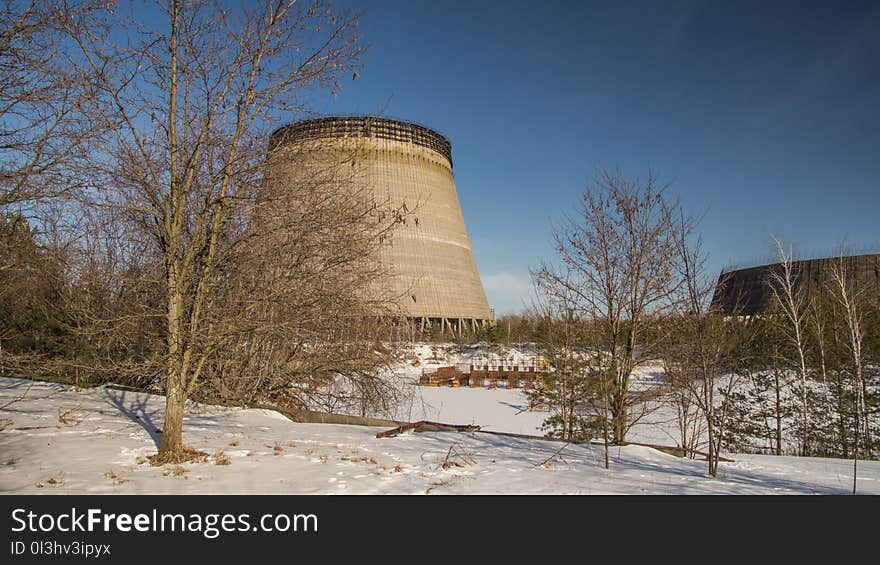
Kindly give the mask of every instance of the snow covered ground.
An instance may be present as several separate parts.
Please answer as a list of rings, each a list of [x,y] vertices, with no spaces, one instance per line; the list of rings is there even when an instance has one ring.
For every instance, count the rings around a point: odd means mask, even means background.
[[[546,412],[528,410],[529,403],[522,389],[429,387],[414,387],[413,400],[392,416],[399,420],[411,421],[426,420],[457,424],[475,424],[486,430],[543,436],[542,423],[550,415]],[[410,355],[419,360],[419,365],[403,364],[396,369],[417,383],[423,368],[434,369],[439,366],[466,363],[482,364],[487,354],[483,347],[464,347],[460,352],[454,344],[417,344]],[[646,416],[633,427],[628,438],[634,442],[675,446],[677,437],[674,427],[674,408],[663,406],[652,406],[654,412]],[[537,352],[527,346],[520,345],[504,349],[493,355],[494,359],[503,358],[508,365],[529,365]],[[637,367],[633,377],[633,389],[641,390],[655,383],[662,370],[657,366]]]
[[[721,463],[719,479],[707,478],[704,462],[678,458],[636,445],[612,449],[611,470],[603,469],[601,447],[585,445],[563,447],[563,443],[522,439],[479,433],[408,433],[378,440],[374,435],[383,428],[293,423],[276,412],[190,405],[185,420],[185,442],[211,455],[206,462],[153,468],[144,457],[156,451],[164,404],[162,396],[100,388],[77,390],[67,386],[0,377],[0,489],[7,493],[155,493],[442,494],[501,493],[524,494],[572,493],[589,494],[846,494],[851,488],[852,461],[736,454],[734,463]],[[425,390],[442,421],[473,422],[476,407],[484,426],[525,432],[540,416],[522,411],[517,391],[437,388]],[[880,495],[880,462],[859,462],[859,492]]]

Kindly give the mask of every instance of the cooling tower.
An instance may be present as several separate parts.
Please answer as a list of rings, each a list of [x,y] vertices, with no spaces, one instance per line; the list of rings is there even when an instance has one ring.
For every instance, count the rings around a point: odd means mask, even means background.
[[[463,327],[476,327],[490,321],[492,317],[473,256],[453,178],[450,142],[440,134],[417,124],[375,117],[329,117],[298,122],[278,129],[272,135],[271,146],[291,149],[295,154],[314,154],[315,162],[344,163],[347,155],[357,166],[359,178],[366,182],[377,201],[386,202],[393,208],[408,211],[406,221],[395,230],[388,244],[383,247],[381,259],[393,270],[392,291],[403,313],[423,327],[430,324],[454,331]]]

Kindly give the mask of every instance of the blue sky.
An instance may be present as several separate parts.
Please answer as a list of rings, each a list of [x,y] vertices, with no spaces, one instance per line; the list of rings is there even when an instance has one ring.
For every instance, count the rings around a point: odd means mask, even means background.
[[[843,238],[858,249],[880,248],[880,4],[850,2],[517,2],[389,1],[346,3],[364,14],[360,22],[365,42],[371,46],[358,79],[347,82],[336,99],[314,98],[320,113],[376,113],[420,122],[447,135],[452,141],[455,179],[475,257],[491,304],[498,315],[520,309],[529,288],[529,267],[553,258],[551,227],[575,206],[585,186],[599,168],[620,167],[626,175],[643,177],[650,168],[668,183],[690,212],[703,215],[702,230],[712,269],[764,260],[772,254],[771,233],[791,241],[804,257],[832,251]]]

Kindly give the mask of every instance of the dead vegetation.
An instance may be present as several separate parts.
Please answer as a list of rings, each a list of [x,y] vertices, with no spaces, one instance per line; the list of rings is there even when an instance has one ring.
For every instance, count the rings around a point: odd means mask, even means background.
[[[564,449],[570,445],[569,443],[566,443],[550,456],[539,464],[535,465],[535,467],[542,467],[549,468],[554,461],[557,460],[563,463],[567,464],[561,454]]]
[[[176,465],[173,467],[168,468],[163,471],[163,476],[184,476],[186,479],[185,474],[190,471],[181,465]]]
[[[130,480],[126,477],[121,475],[117,475],[114,471],[111,470],[104,473],[103,476],[111,480],[113,485],[117,485],[124,484]]]
[[[358,463],[356,462],[361,462],[366,463],[372,465],[378,465],[378,461],[372,457],[363,457],[345,456],[341,456],[340,460],[353,462]]]
[[[147,456],[147,459],[152,466],[177,465],[184,463],[205,463],[209,457],[207,453],[195,449],[191,447],[186,446],[179,452],[162,452]]]
[[[448,486],[462,479],[473,479],[473,477],[464,476],[460,475],[454,475],[454,476],[444,479],[433,482],[431,484],[425,491],[426,495],[430,494],[435,488]]]
[[[476,461],[472,458],[471,453],[458,443],[453,443],[450,447],[441,465],[442,469],[448,469],[454,467],[462,467],[470,465],[477,465]]]
[[[57,487],[62,486],[64,483],[63,477],[65,472],[62,470],[51,476],[46,480],[46,484]],[[39,482],[36,487],[42,487],[43,485]]]
[[[58,420],[66,426],[71,427],[79,425],[85,418],[85,416],[80,409],[78,407],[65,410],[59,408],[58,415]]]

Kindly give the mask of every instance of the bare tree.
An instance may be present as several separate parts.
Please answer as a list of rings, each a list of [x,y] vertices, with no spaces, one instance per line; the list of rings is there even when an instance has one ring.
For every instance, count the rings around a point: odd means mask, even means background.
[[[400,315],[390,288],[391,267],[379,260],[379,252],[402,217],[385,202],[376,200],[358,165],[358,152],[345,156],[333,151],[322,152],[323,141],[306,148],[285,146],[271,153],[265,181],[256,195],[247,230],[246,243],[235,250],[217,296],[206,314],[210,331],[205,337],[217,350],[204,370],[208,381],[223,398],[251,402],[268,402],[294,408],[390,415],[401,391],[388,376],[391,350],[377,340],[391,334],[390,320]]]
[[[49,350],[71,350],[70,343],[59,343],[68,337],[63,330],[66,321],[58,308],[64,288],[64,246],[50,240],[58,220],[49,204],[51,197],[63,194],[78,181],[71,168],[83,159],[85,143],[100,132],[83,107],[88,98],[90,83],[71,64],[67,54],[70,42],[63,28],[68,17],[86,17],[99,9],[98,1],[74,0],[61,4],[47,0],[4,0],[0,5],[0,233],[0,289],[0,298],[5,298],[5,323],[0,329],[0,341],[10,338],[10,328],[19,342],[8,349],[0,345],[0,363],[21,375],[34,375],[31,369],[42,366],[53,373],[57,367],[49,366],[45,353]],[[12,311],[31,310],[31,326],[39,319],[44,327],[17,327]],[[46,338],[25,344],[21,339],[28,332]],[[26,231],[28,238],[19,237]]]
[[[694,222],[679,214],[677,226],[673,233],[677,261],[673,262],[683,283],[678,290],[664,354],[664,363],[668,381],[678,389],[678,394],[693,402],[703,415],[708,442],[707,462],[709,475],[716,477],[725,433],[731,414],[731,398],[740,381],[740,332],[745,324],[735,317],[726,318],[719,312],[709,308],[714,285],[706,270],[706,257],[702,249],[702,239],[694,234]]]
[[[613,442],[624,442],[628,430],[641,415],[631,413],[631,375],[636,366],[652,358],[657,341],[648,329],[657,322],[659,314],[669,306],[669,301],[678,283],[673,265],[677,258],[675,250],[675,218],[680,203],[668,200],[665,189],[651,173],[644,183],[626,178],[619,172],[606,172],[599,173],[594,186],[589,186],[583,195],[578,217],[569,219],[554,234],[555,248],[564,267],[564,273],[544,264],[538,273],[545,285],[565,288],[575,297],[580,314],[598,324],[604,360],[609,376],[608,403],[613,423]]]
[[[805,284],[801,285],[800,274],[794,260],[791,245],[786,249],[782,241],[774,237],[780,268],[770,271],[768,283],[777,304],[782,311],[785,323],[783,326],[785,335],[795,354],[795,359],[790,364],[794,366],[800,380],[801,418],[800,427],[801,443],[800,454],[805,457],[809,452],[808,442],[810,430],[809,407],[807,397],[807,383],[808,379],[806,331],[807,317],[810,311],[811,300],[806,291]]]
[[[865,317],[865,287],[858,278],[857,273],[852,273],[847,258],[841,253],[832,264],[830,276],[833,294],[842,310],[842,316],[847,333],[847,344],[851,360],[852,389],[855,396],[855,434],[853,460],[853,495],[857,490],[857,472],[860,455],[870,459],[870,413],[867,400],[868,394],[864,363]],[[860,439],[864,448],[860,454]]]
[[[836,411],[836,422],[827,421],[827,425],[832,428],[836,427],[839,446],[823,446],[823,451],[834,453],[837,447],[841,448],[844,458],[848,457],[847,436],[841,401],[841,395],[833,393],[840,392],[838,384],[837,372],[833,370],[834,328],[833,315],[828,303],[834,304],[833,296],[829,296],[829,291],[827,287],[818,289],[819,293],[810,303],[808,318],[809,326],[816,346],[815,351],[817,357],[818,371],[822,384],[822,407],[829,420],[833,419]]]
[[[540,277],[535,277],[537,303],[533,305],[534,315],[538,325],[537,343],[548,366],[549,370],[537,387],[526,392],[531,402],[548,406],[549,415],[542,427],[549,437],[554,437],[569,441],[589,441],[601,433],[606,439],[606,456],[608,445],[608,430],[607,405],[604,401],[601,365],[594,363],[593,350],[584,346],[590,342],[588,324],[578,315],[573,297],[566,287],[551,286],[544,288]]]
[[[699,402],[694,398],[692,378],[693,374],[688,371],[681,370],[674,356],[668,356],[664,361],[664,372],[668,390],[664,400],[675,409],[675,421],[678,437],[674,438],[685,454],[690,457],[694,457],[702,442],[707,430],[706,419],[701,411]],[[678,331],[674,325],[668,329],[673,333]]]
[[[209,313],[245,226],[242,221],[252,194],[260,186],[267,138],[278,112],[290,113],[303,109],[303,92],[312,87],[338,88],[341,79],[356,68],[361,49],[357,37],[357,17],[334,11],[319,1],[303,6],[292,0],[261,0],[230,10],[215,2],[186,3],[174,0],[158,7],[165,22],[165,30],[151,29],[118,13],[104,12],[98,20],[72,17],[65,22],[69,33],[79,47],[85,72],[98,84],[87,110],[106,127],[107,134],[93,148],[88,168],[95,184],[82,197],[115,211],[118,217],[140,227],[151,237],[162,263],[165,319],[164,374],[167,403],[159,458],[170,461],[183,457],[182,422],[184,403],[203,375],[217,344],[204,336],[211,333]],[[102,25],[128,33],[129,43],[114,43],[119,34],[99,34]]]
[[[96,133],[96,126],[84,110],[84,102],[89,95],[89,81],[75,69],[67,55],[69,39],[64,32],[65,21],[72,17],[88,17],[98,10],[99,2],[87,0],[73,1],[61,4],[47,0],[5,0],[0,7],[0,208],[13,204],[30,205],[37,199],[59,194],[76,179],[70,174],[70,163],[82,157],[86,140]]]

